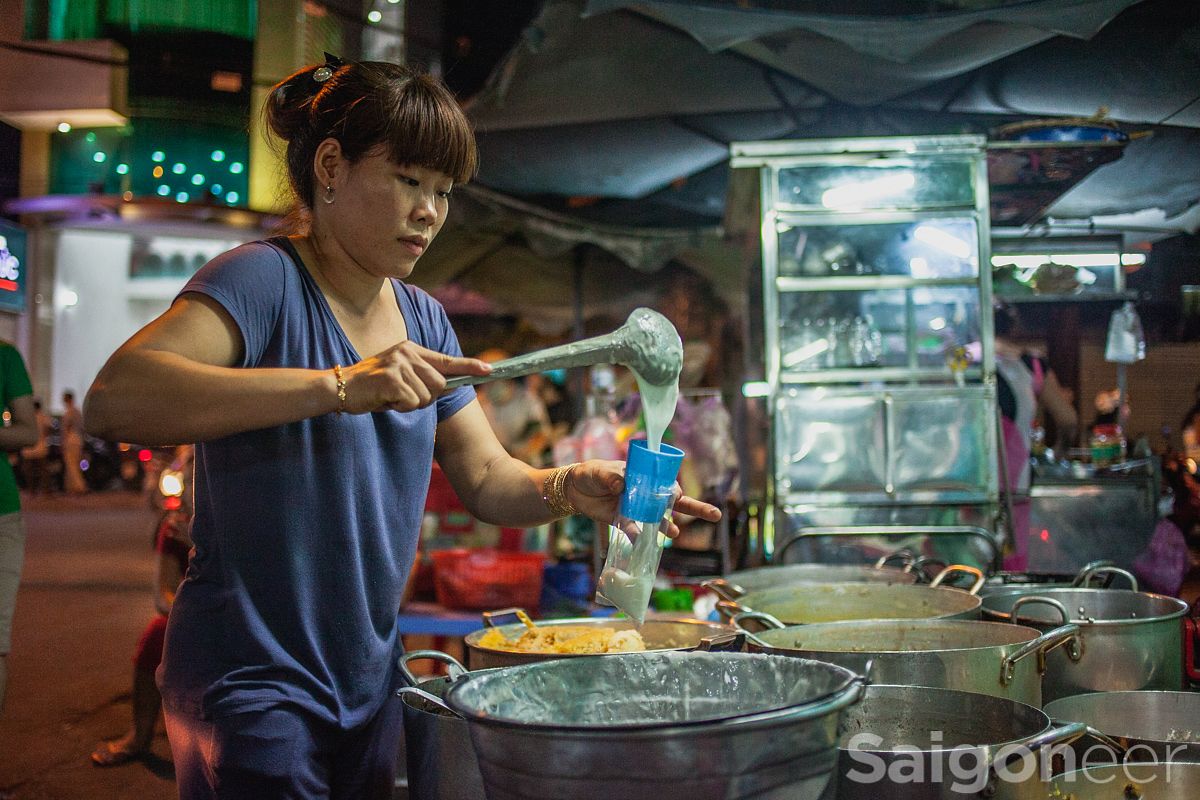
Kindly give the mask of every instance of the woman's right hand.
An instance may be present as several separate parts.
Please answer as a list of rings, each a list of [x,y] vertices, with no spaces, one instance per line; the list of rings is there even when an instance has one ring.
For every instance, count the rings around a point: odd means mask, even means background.
[[[409,411],[430,405],[444,390],[447,378],[453,376],[484,376],[491,372],[491,365],[478,359],[452,356],[425,348],[407,340],[342,370],[346,386],[345,412],[358,414],[386,410]]]

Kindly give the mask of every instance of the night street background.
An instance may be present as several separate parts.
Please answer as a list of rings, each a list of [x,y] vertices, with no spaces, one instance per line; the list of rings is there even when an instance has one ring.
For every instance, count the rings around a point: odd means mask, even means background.
[[[153,747],[160,760],[106,769],[93,768],[88,757],[98,740],[122,735],[130,725],[128,700],[132,673],[131,657],[138,637],[154,611],[152,591],[154,562],[151,540],[155,515],[140,495],[120,491],[80,497],[26,498],[27,554],[17,605],[6,708],[0,716],[0,792],[10,792],[20,800],[129,799],[156,800],[176,797],[166,738],[160,730]]]

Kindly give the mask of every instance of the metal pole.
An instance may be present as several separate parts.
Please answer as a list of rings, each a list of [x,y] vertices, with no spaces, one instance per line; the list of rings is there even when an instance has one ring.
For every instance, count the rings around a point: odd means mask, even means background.
[[[584,303],[584,272],[586,265],[586,246],[575,246],[573,253],[573,295],[574,306],[573,339],[578,341],[584,338],[585,332]],[[585,375],[584,368],[575,368],[571,377],[573,414],[575,419],[582,419],[585,412]]]

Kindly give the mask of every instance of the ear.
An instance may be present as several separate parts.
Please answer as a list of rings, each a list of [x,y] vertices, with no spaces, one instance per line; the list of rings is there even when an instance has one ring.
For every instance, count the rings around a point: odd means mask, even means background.
[[[345,171],[347,164],[339,141],[333,138],[327,138],[317,146],[314,156],[314,176],[319,188],[335,185],[337,180]]]

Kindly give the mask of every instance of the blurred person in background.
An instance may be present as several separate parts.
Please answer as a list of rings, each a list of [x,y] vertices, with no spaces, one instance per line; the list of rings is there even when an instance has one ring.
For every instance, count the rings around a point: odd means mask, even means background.
[[[183,494],[177,498],[179,507],[176,512],[162,515],[155,537],[156,571],[154,600],[157,613],[150,621],[138,640],[133,657],[133,678],[131,692],[132,728],[118,739],[101,742],[93,751],[90,758],[93,764],[100,767],[117,766],[149,755],[162,703],[155,676],[162,657],[164,639],[169,613],[179,586],[184,576],[192,544],[189,532],[192,508],[192,469],[193,449],[192,445],[182,445],[175,449],[175,459],[170,466],[171,470],[181,475]]]
[[[50,451],[49,446],[49,438],[52,428],[50,416],[44,411],[40,401],[34,400],[35,422],[38,434],[37,440],[33,445],[20,449],[21,469],[26,489],[35,495],[47,491],[49,476],[48,464]]]
[[[9,459],[0,457],[0,711],[3,707],[7,683],[7,656],[11,649],[11,636],[17,591],[24,560],[25,534],[21,515],[19,490]],[[30,379],[21,355],[12,345],[0,341],[0,403],[11,415],[10,424],[0,428],[0,450],[11,452],[35,445],[38,439],[38,430]]]
[[[1011,548],[1004,560],[1005,570],[1023,571],[1027,568],[1030,528],[1030,501],[1028,495],[1032,473],[1030,461],[1034,422],[1046,413],[1054,420],[1058,444],[1068,445],[1075,441],[1078,420],[1055,375],[1041,358],[1025,351],[1016,340],[1020,322],[1015,308],[1005,303],[995,303],[994,308],[995,357],[997,377],[997,397],[1001,418],[1006,471],[1002,476],[1002,489],[1011,493],[1012,515],[1010,522],[1012,537]]]
[[[553,444],[553,434],[547,410],[536,388],[536,384],[522,379],[489,381],[481,387],[478,396],[479,402],[497,438],[510,455],[535,466],[543,466],[547,453]],[[509,354],[497,348],[491,348],[477,355],[480,360],[492,364],[509,358]]]
[[[158,679],[181,799],[391,798],[400,729],[397,613],[414,556],[434,457],[468,510],[491,524],[530,528],[578,512],[607,524],[615,514],[625,480],[620,462],[588,461],[555,469],[535,469],[511,457],[497,439],[470,386],[446,389],[448,376],[487,376],[487,363],[464,357],[444,309],[428,294],[404,282],[447,218],[452,188],[474,176],[477,154],[472,128],[450,92],[438,80],[390,62],[345,63],[331,57],[288,76],[267,93],[266,122],[285,147],[286,172],[302,213],[299,233],[240,246],[204,265],[165,312],[121,346],[99,373],[86,401],[87,428],[101,439],[156,445],[196,441],[194,552],[170,613]],[[684,496],[674,506],[681,513],[718,520],[719,509]]]
[[[81,467],[84,447],[84,426],[82,412],[75,403],[74,393],[69,390],[61,394],[64,408],[60,423],[61,448],[63,465],[64,490],[69,494],[84,494],[88,489]]]

